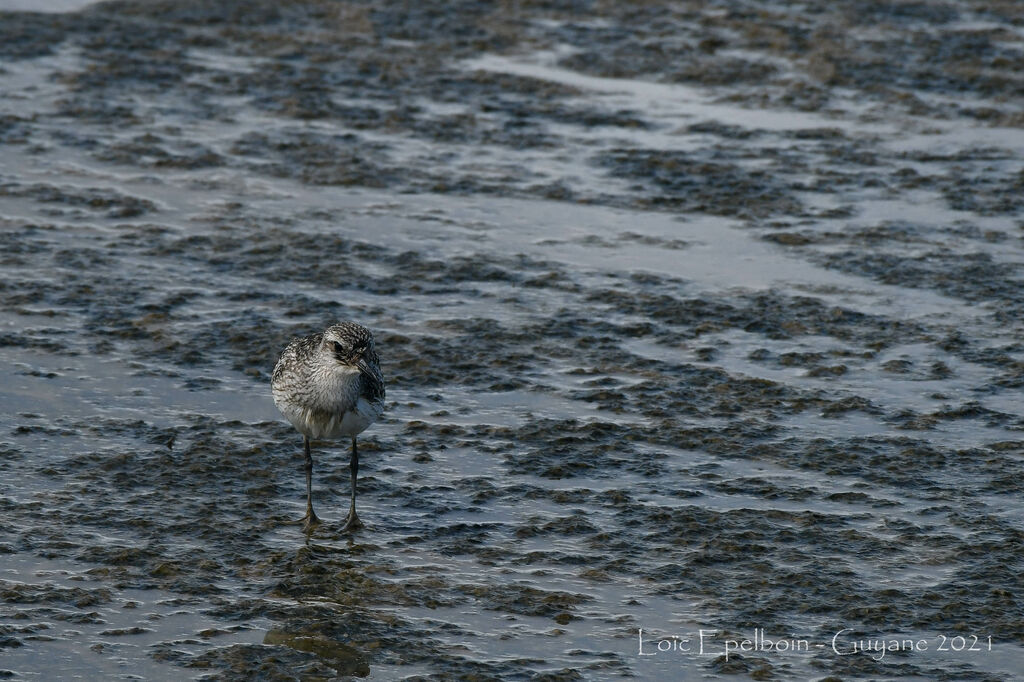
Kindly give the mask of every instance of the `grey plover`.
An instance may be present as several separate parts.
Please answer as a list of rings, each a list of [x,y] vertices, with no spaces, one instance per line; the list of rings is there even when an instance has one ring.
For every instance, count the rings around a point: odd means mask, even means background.
[[[353,530],[362,526],[356,513],[356,484],[358,469],[358,454],[356,436],[379,418],[384,410],[385,386],[371,332],[359,324],[346,321],[329,327],[325,331],[292,341],[284,350],[274,369],[272,380],[272,391],[275,404],[292,425],[303,435],[307,497],[306,515],[300,520],[308,532],[320,522],[313,509],[311,495],[313,461],[310,446],[310,440],[351,438],[351,507],[342,531]]]

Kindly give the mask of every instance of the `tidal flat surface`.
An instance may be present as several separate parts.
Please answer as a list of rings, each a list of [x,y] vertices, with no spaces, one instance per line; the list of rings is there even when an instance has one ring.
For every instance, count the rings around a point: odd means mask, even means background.
[[[71,13],[0,12],[0,677],[23,679],[728,680],[1015,680],[1024,670],[1024,6],[1015,1],[822,2],[216,2],[104,2]],[[293,524],[305,510],[301,439],[272,406],[268,376],[283,345],[345,317],[374,329],[388,388],[388,412],[361,438],[360,515],[368,527],[351,537],[338,532],[349,501],[345,444],[316,444],[313,502],[327,522],[308,538]]]

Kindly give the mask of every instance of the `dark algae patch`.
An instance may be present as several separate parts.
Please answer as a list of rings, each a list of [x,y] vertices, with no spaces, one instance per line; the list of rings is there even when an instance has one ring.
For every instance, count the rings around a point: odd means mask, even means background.
[[[897,679],[1014,680],[1024,668],[1022,333],[1024,14],[1015,2],[534,2],[100,2],[69,13],[0,11],[0,677],[321,680]],[[285,344],[344,318],[373,330],[389,392],[385,416],[360,438],[360,532],[339,532],[350,494],[346,444],[318,443],[312,496],[324,523],[308,537],[295,524],[306,502],[300,439],[271,404],[268,376]]]

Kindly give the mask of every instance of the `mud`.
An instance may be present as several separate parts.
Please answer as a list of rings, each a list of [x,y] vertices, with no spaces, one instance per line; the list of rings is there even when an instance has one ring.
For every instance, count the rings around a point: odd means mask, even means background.
[[[67,13],[0,12],[0,397],[0,676],[171,679],[896,679],[1013,680],[1023,671],[1024,434],[1022,339],[1024,15],[1016,2],[782,3],[524,3],[198,2],[105,2]],[[304,510],[301,439],[272,407],[268,374],[285,343],[344,317],[373,328],[388,387],[388,412],[361,437],[360,516],[368,527],[351,537],[338,532],[350,492],[344,446],[315,444],[314,501],[326,523],[308,538],[292,523]],[[874,639],[926,642],[914,650],[852,653],[853,644]],[[808,644],[808,648],[727,650],[728,643],[757,638]],[[692,648],[659,651],[658,641]]]

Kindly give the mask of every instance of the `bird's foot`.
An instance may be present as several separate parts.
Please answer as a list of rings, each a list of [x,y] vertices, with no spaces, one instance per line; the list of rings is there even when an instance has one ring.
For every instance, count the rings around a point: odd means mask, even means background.
[[[321,523],[320,519],[315,514],[312,509],[309,509],[304,517],[295,522],[302,525],[304,532],[309,533],[318,525]]]
[[[354,510],[352,510],[349,515],[345,523],[341,529],[341,532],[352,532],[363,527],[362,523],[359,519]]]

